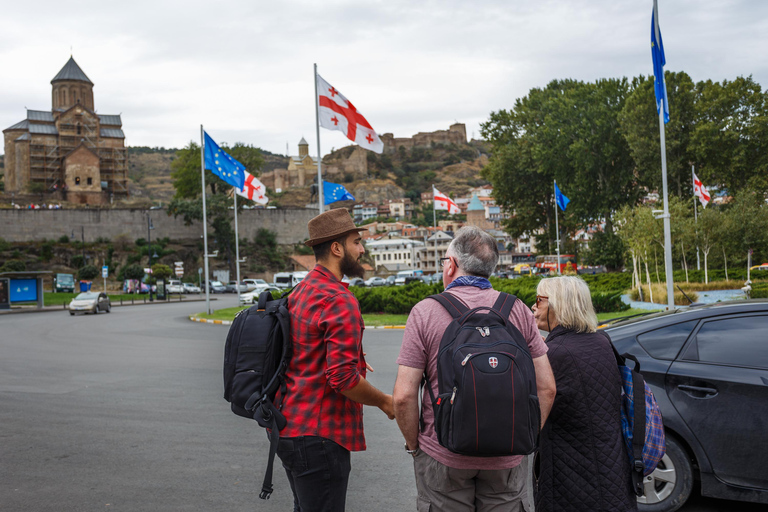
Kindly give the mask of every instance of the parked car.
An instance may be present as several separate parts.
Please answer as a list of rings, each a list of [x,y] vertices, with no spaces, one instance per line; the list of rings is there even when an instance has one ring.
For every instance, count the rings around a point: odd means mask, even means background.
[[[241,281],[246,285],[247,289],[246,291],[249,292],[261,287],[264,288],[270,285],[265,280],[261,279],[254,279],[248,278]]]
[[[209,292],[214,293],[226,293],[227,289],[225,285],[219,281],[210,281],[208,284],[209,288]]]
[[[72,299],[68,307],[70,315],[75,315],[76,312],[91,313],[97,314],[100,311],[104,311],[109,314],[111,310],[111,305],[109,297],[103,292],[82,292]]]
[[[169,280],[166,285],[166,293],[171,294],[180,294],[185,293],[185,289],[181,281],[177,280]]]
[[[387,283],[386,279],[382,278],[383,277],[374,276],[365,281],[366,286],[372,287],[379,286],[383,286],[387,284]]]
[[[699,481],[701,495],[732,500],[768,503],[768,444],[764,439],[768,419],[768,300],[740,300],[679,309],[632,318],[610,324],[606,329],[619,353],[630,353],[638,359],[642,373],[653,392],[662,413],[666,434],[666,454],[655,471],[644,480],[645,496],[638,499],[640,511],[671,512],[681,507],[692,492],[694,480]]]
[[[238,285],[237,281],[230,281],[225,285],[227,293],[238,293],[238,288],[241,293],[248,292],[248,287],[246,284],[242,283]]]
[[[267,287],[259,288],[250,292],[242,293],[239,299],[241,305],[256,304],[262,292],[266,291],[275,292],[281,292],[282,290],[276,287],[268,285]]]
[[[366,285],[365,281],[361,278],[353,277],[355,278],[349,278],[345,276],[341,281],[349,284],[349,286],[365,287]]]
[[[182,283],[182,285],[184,289],[184,293],[201,293],[201,289],[197,286],[191,283]]]
[[[386,278],[386,285],[390,286],[395,285],[396,277],[397,276],[391,275]]]
[[[423,270],[404,270],[397,273],[394,283],[396,285],[403,285],[411,283],[411,282],[420,281],[423,275]]]

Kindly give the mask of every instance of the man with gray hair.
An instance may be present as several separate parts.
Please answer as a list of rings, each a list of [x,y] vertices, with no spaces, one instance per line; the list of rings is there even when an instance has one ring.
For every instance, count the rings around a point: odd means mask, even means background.
[[[437,358],[443,332],[452,321],[452,316],[438,301],[426,299],[416,305],[409,315],[398,360],[399,368],[393,394],[396,419],[405,439],[405,451],[413,457],[418,495],[418,510],[430,509],[445,511],[528,511],[526,484],[526,465],[522,456],[478,457],[457,454],[440,445],[436,434],[432,405],[426,386],[422,398],[422,424],[420,430],[419,390],[423,375],[432,376],[427,382],[436,397],[438,393],[437,376]],[[471,309],[483,306],[492,307],[499,296],[488,279],[497,265],[499,256],[496,239],[477,227],[468,226],[458,230],[444,257],[440,259],[445,289]],[[541,425],[545,422],[555,397],[555,381],[546,355],[547,349],[537,328],[531,311],[520,301],[516,301],[508,318],[525,338],[534,363],[536,384],[541,410]]]

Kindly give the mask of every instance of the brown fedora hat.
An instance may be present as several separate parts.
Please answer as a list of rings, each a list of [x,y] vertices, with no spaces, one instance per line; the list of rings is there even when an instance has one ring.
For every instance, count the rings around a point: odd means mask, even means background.
[[[354,222],[347,210],[343,208],[337,208],[321,214],[310,220],[308,224],[308,228],[310,239],[305,242],[305,246],[312,246],[336,239],[345,234],[357,231],[367,231],[368,228],[355,226]]]

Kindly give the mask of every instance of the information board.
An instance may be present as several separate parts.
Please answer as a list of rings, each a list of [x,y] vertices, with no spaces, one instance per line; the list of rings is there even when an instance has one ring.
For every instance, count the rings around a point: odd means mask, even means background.
[[[38,300],[37,293],[37,279],[10,279],[10,303],[19,302],[35,302]]]

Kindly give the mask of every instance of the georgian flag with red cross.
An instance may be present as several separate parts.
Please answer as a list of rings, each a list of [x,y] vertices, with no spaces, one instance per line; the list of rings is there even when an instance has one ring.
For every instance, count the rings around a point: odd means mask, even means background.
[[[260,204],[268,204],[268,199],[265,193],[266,190],[264,185],[255,177],[246,171],[244,171],[245,177],[243,188],[239,189],[235,188],[237,194],[248,199]]]
[[[457,214],[462,213],[460,209],[454,201],[446,195],[441,193],[433,185],[434,205],[435,210],[448,210],[448,214]]]
[[[332,130],[342,131],[352,141],[364,148],[381,154],[383,150],[383,144],[379,137],[365,118],[357,111],[356,107],[337,90],[325,81],[321,76],[317,75],[318,104],[319,104],[318,114],[320,126]]]
[[[707,189],[695,174],[693,174],[694,184],[694,196],[698,197],[704,208],[706,208],[706,206],[710,200],[710,195]]]

